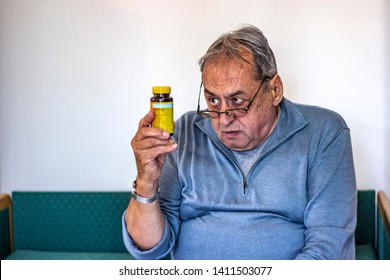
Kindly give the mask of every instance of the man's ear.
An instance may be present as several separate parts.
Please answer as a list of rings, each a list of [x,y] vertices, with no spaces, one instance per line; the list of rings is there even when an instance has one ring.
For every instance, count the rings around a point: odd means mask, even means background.
[[[283,83],[280,76],[277,73],[271,80],[269,85],[271,90],[273,102],[273,104],[275,107],[279,105],[279,104],[282,100],[283,96]]]

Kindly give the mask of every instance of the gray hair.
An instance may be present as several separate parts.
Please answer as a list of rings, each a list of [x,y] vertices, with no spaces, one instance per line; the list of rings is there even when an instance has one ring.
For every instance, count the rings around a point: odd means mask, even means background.
[[[208,63],[222,59],[234,59],[241,62],[252,63],[244,59],[240,53],[240,50],[245,49],[253,55],[255,74],[255,78],[260,80],[267,77],[272,78],[277,72],[277,68],[275,58],[273,52],[269,46],[268,41],[261,31],[257,27],[250,25],[246,25],[246,26],[231,32],[223,34],[210,46],[205,55],[200,58],[199,61],[201,72]]]

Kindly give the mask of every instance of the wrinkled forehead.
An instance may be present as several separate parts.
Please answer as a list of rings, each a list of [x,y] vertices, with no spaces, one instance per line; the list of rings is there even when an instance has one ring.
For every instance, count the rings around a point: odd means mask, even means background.
[[[202,74],[202,81],[206,84],[210,83],[215,84],[233,83],[239,80],[246,81],[251,81],[255,80],[255,70],[253,66],[252,60],[252,56],[249,52],[243,55],[245,60],[243,60],[229,57],[225,56],[221,56],[216,59],[210,61],[204,66]]]

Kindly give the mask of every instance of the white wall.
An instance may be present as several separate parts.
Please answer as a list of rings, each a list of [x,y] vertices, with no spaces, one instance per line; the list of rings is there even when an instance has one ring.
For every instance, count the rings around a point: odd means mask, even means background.
[[[389,153],[389,111],[390,99],[386,97],[390,90],[388,79],[390,71],[388,51],[390,8],[387,0],[281,1],[169,0],[100,0],[0,0],[0,186],[2,193],[17,190],[129,190],[131,182],[136,175],[134,160],[129,142],[137,127],[138,121],[148,110],[151,87],[158,84],[172,85],[175,102],[175,114],[177,118],[185,111],[195,109],[200,77],[197,60],[218,35],[246,23],[257,25],[267,36],[276,56],[280,73],[285,83],[286,97],[298,102],[314,104],[335,110],[344,116],[351,129],[358,183],[359,188],[387,189],[390,194]]]

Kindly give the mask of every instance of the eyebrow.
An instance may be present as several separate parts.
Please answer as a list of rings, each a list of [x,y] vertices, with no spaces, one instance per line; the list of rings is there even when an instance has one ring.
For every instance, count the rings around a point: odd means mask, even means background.
[[[244,91],[240,90],[239,91],[233,92],[228,94],[228,98],[231,98],[243,95],[247,95]],[[210,96],[215,97],[218,95],[214,93],[205,88],[204,87],[204,92]]]

